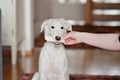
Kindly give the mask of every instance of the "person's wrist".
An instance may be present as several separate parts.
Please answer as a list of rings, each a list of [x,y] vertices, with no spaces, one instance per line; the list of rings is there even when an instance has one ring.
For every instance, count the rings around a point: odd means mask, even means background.
[[[85,36],[88,34],[85,32],[80,32],[78,35],[78,40],[80,43],[84,43],[85,41]]]

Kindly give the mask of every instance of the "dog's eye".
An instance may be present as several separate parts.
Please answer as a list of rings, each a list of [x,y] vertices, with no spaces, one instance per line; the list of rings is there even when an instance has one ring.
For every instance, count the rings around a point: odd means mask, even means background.
[[[52,26],[50,27],[53,29],[56,27]]]
[[[64,29],[64,27],[61,27],[61,29]]]

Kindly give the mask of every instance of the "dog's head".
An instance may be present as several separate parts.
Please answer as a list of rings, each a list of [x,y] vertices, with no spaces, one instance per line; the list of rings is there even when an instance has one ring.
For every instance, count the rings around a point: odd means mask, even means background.
[[[66,20],[62,19],[47,19],[49,20],[45,20],[42,25],[41,27],[41,31],[40,32],[44,31],[45,36],[45,40],[47,41],[60,42],[64,42],[64,38],[63,40],[64,35],[66,35],[67,31],[72,31],[72,26],[71,28],[70,22],[69,24]]]

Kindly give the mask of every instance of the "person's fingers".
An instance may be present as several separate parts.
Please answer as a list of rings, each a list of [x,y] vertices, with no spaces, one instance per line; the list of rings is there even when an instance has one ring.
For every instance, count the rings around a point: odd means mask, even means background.
[[[70,38],[65,39],[65,42],[69,42],[73,40],[73,39],[69,37]]]
[[[65,39],[65,40],[64,44],[69,45],[75,44],[75,39],[69,38]]]

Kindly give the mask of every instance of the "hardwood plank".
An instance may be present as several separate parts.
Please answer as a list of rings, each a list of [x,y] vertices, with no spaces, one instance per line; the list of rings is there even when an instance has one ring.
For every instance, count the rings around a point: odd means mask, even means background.
[[[73,31],[76,31],[87,32],[100,33],[113,33],[120,32],[120,26],[113,26],[115,27],[107,26],[102,26],[88,25],[81,26],[79,25],[73,25],[72,29],[73,27]]]
[[[85,17],[85,23],[87,24],[91,24],[93,20],[92,11],[92,7],[93,3],[92,0],[87,0],[86,6]]]
[[[106,10],[113,9],[120,9],[120,3],[93,3],[93,8],[96,9],[108,9]]]
[[[117,52],[113,51],[114,52],[110,51],[96,49],[92,50],[93,49],[66,49],[68,57],[69,63],[69,67],[71,71],[71,74],[82,74],[99,75],[118,75],[119,77],[120,73],[120,56],[119,58],[120,52],[116,51]],[[34,50],[36,51],[34,51],[32,56],[26,57],[18,57],[17,65],[16,66],[12,66],[11,63],[11,57],[4,57],[3,60],[3,80],[19,80],[18,78],[20,77],[22,73],[33,73],[37,71],[38,71],[38,63],[40,52],[40,48],[36,49]]]
[[[106,15],[102,14],[104,15],[100,14],[102,15],[93,14],[93,17],[94,21],[120,21],[120,15]]]

